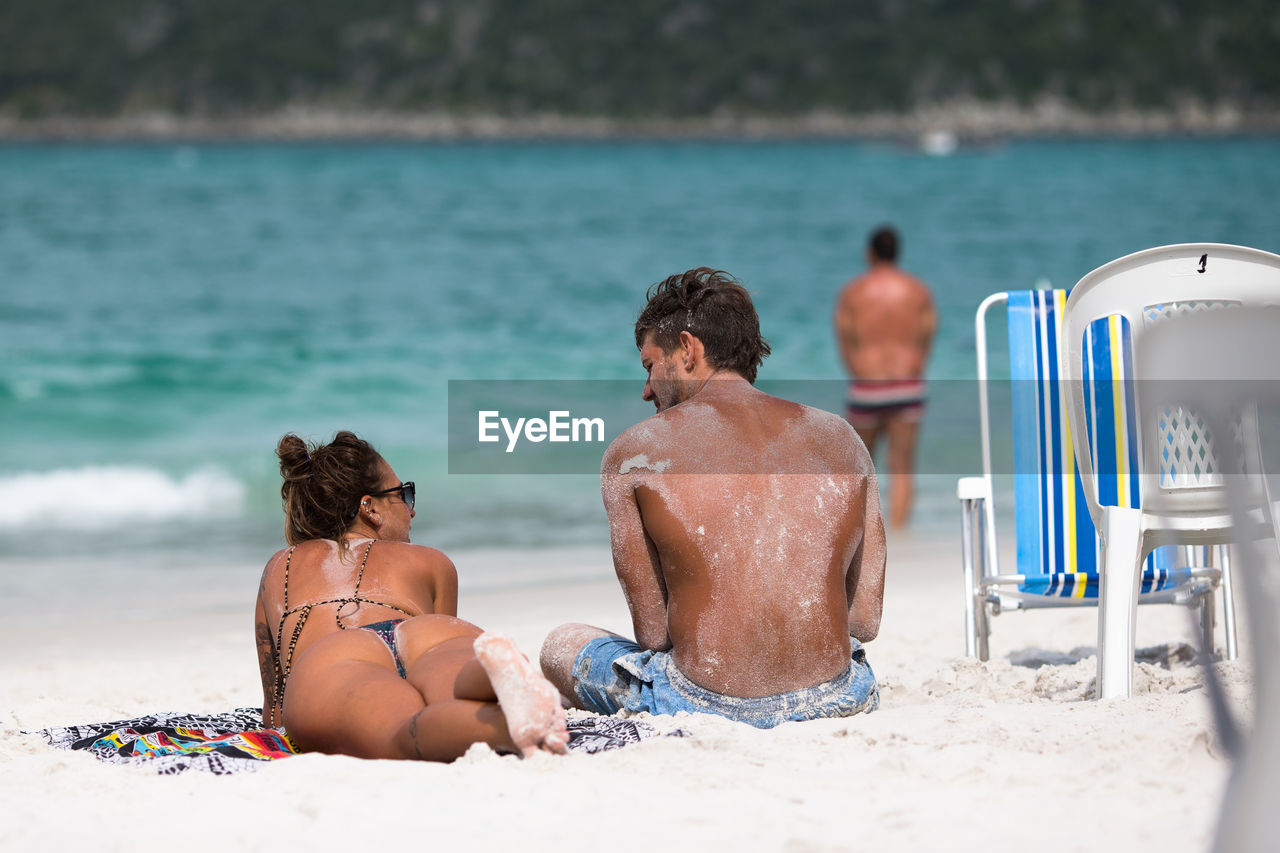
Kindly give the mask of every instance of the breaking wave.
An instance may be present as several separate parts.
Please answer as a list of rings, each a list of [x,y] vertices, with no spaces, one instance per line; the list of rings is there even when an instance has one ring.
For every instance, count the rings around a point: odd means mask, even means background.
[[[219,468],[201,468],[179,478],[151,468],[118,466],[86,467],[0,476],[0,529],[11,530],[24,527],[96,530],[124,524],[235,516],[243,509],[247,491],[245,485]]]

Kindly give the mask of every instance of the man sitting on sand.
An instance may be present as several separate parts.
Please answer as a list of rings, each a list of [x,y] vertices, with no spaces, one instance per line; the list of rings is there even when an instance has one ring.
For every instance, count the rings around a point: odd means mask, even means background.
[[[786,721],[850,715],[878,707],[879,692],[861,645],[877,636],[882,608],[885,547],[875,474],[868,452],[851,427],[838,416],[764,394],[753,387],[758,366],[769,351],[748,293],[726,273],[701,268],[671,277],[652,288],[634,329],[642,365],[648,374],[642,397],[654,403],[658,413],[624,432],[606,451],[602,465],[602,492],[610,524],[614,565],[630,610],[637,643],[586,624],[564,625],[548,635],[540,658],[545,675],[577,706],[600,713],[627,711],[713,713],[764,728]]]

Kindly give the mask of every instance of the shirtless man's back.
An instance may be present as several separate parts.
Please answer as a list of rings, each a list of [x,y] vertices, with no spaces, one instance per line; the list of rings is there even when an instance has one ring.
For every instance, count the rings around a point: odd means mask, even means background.
[[[888,436],[891,501],[890,519],[894,528],[906,527],[912,501],[915,446],[924,405],[924,373],[937,324],[937,314],[929,287],[897,266],[898,240],[894,230],[882,227],[873,234],[868,247],[869,270],[847,284],[836,301],[835,324],[842,359],[853,380],[849,387],[846,416],[873,455],[881,434]]]
[[[610,523],[615,567],[631,612],[636,643],[589,626],[570,625],[554,631],[543,648],[543,671],[576,704],[607,713],[623,707],[660,713],[688,710],[711,711],[763,726],[815,716],[841,716],[875,707],[879,696],[859,643],[873,639],[879,629],[884,575],[884,543],[874,471],[868,453],[852,429],[837,416],[767,395],[752,386],[760,353],[735,366],[717,339],[711,357],[700,337],[697,304],[669,350],[658,340],[664,330],[636,325],[641,361],[649,376],[643,393],[659,412],[623,433],[606,452],[602,465],[602,491]],[[755,336],[767,354],[748,295],[734,284],[755,328]],[[694,270],[682,278],[724,284],[708,270]],[[705,332],[708,338],[730,334],[722,328]]]
[[[693,397],[623,434],[608,450],[602,468],[602,485],[611,521],[639,523],[656,552],[668,603],[633,613],[637,634],[656,648],[671,648],[678,669],[701,686],[737,697],[762,696],[809,687],[837,676],[848,666],[850,633],[866,641],[875,637],[879,622],[878,595],[854,596],[855,611],[850,610],[848,595],[856,591],[866,543],[882,563],[882,547],[875,532],[864,538],[869,499],[874,523],[879,521],[871,460],[851,429],[837,416],[768,396],[744,381],[715,379]],[[636,547],[644,542],[615,537],[617,564],[636,569],[621,579],[633,603],[651,591],[644,587],[653,562]]]

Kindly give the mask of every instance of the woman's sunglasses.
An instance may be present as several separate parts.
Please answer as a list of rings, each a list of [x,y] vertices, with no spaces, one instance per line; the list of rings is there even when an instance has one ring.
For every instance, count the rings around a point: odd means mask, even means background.
[[[412,510],[414,507],[416,496],[415,482],[409,481],[403,482],[397,486],[369,494],[370,497],[376,497],[390,494],[398,491],[402,493],[403,502]]]

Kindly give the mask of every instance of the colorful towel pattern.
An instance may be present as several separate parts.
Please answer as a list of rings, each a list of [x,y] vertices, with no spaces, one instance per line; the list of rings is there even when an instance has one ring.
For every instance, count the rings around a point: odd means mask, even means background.
[[[221,775],[257,770],[263,762],[297,754],[281,730],[264,727],[259,708],[241,708],[219,714],[158,713],[128,720],[42,729],[36,732],[55,748],[85,750],[107,763],[149,766],[162,775],[171,775],[194,769]],[[659,735],[656,729],[641,721],[592,716],[569,719],[570,749],[590,754],[618,748]],[[678,729],[667,736],[688,736]]]
[[[38,731],[51,746],[65,749],[86,750],[104,762],[116,764],[138,764],[144,762],[163,776],[196,769],[220,775],[256,769],[262,762],[295,754],[295,750],[279,730],[264,727],[259,708],[240,708],[220,714],[159,713],[122,721],[49,728]]]

